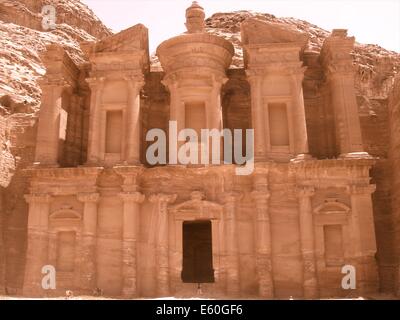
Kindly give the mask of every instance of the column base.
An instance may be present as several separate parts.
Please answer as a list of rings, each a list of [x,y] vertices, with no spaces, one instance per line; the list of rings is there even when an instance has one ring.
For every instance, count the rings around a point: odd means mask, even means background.
[[[22,294],[24,297],[33,298],[38,298],[45,297],[45,295],[44,291],[41,287],[40,284],[38,284],[34,286],[31,285],[23,287]]]
[[[60,168],[60,165],[58,163],[46,162],[34,162],[33,165],[34,168],[41,168],[39,167],[48,168]]]
[[[351,152],[349,153],[343,153],[339,155],[338,159],[375,159],[375,157],[371,156],[369,153],[365,152]]]
[[[303,297],[306,299],[315,299],[319,298],[318,288],[316,279],[313,280],[303,284]]]
[[[307,154],[299,154],[297,155],[293,158],[290,160],[290,162],[295,163],[301,162],[309,160],[313,160],[314,159],[311,155]]]
[[[138,297],[137,293],[128,289],[123,289],[123,291],[121,297],[124,299],[134,299]]]

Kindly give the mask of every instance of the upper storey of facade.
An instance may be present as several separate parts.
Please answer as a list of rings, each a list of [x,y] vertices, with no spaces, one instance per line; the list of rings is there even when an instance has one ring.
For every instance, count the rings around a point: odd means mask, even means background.
[[[150,144],[145,137],[151,129],[158,128],[165,131],[169,140],[165,147],[166,155],[184,143],[177,135],[171,139],[171,120],[176,124],[177,133],[184,129],[191,129],[200,138],[202,129],[254,129],[254,139],[246,140],[245,144],[254,143],[254,157],[256,161],[288,162],[314,158],[369,158],[363,149],[355,92],[351,53],[355,38],[348,37],[346,30],[334,30],[326,40],[320,53],[307,52],[308,35],[277,24],[250,18],[241,24],[241,37],[244,56],[244,69],[230,69],[234,48],[230,42],[205,30],[204,9],[195,1],[186,11],[186,32],[161,43],[156,52],[163,71],[151,72],[148,44],[148,30],[140,24],[97,42],[82,44],[82,48],[87,55],[89,63],[84,67],[76,67],[61,47],[51,46],[44,57],[47,72],[42,81],[43,96],[39,121],[35,161],[38,165],[57,167],[135,165],[152,165],[145,156]],[[311,78],[315,74],[321,74],[317,80]],[[318,83],[310,89],[309,82]]]

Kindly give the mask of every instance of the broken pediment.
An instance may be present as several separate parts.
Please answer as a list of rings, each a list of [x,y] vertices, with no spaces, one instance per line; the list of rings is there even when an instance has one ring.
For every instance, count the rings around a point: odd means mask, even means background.
[[[181,203],[170,208],[170,212],[180,215],[186,216],[187,219],[189,214],[194,219],[216,219],[221,216],[223,210],[222,206],[216,203],[208,201],[204,199],[204,193],[197,191],[191,192],[191,199],[182,203]]]
[[[89,58],[93,66],[93,70],[110,70],[128,68],[134,69],[139,68],[145,70],[149,69],[149,51],[148,30],[143,24],[138,24],[134,26],[96,42],[89,42],[81,44],[82,49]]]
[[[148,53],[148,30],[145,26],[141,24],[136,25],[131,27],[118,33],[108,37],[96,43],[95,50],[96,53],[107,52],[122,52],[144,50]]]
[[[286,24],[276,23],[272,23],[268,21],[263,21],[259,19],[255,18],[249,18],[244,21],[241,25],[241,37],[243,45],[259,45],[263,44],[284,43],[300,43],[305,46],[309,38],[307,34],[296,29],[290,27]]]

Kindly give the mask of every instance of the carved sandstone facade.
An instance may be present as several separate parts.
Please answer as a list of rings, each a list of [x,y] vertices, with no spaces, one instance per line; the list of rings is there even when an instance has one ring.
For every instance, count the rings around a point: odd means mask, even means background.
[[[279,298],[292,296],[310,298],[349,294],[341,288],[342,266],[348,264],[356,267],[358,295],[377,291],[376,245],[371,195],[374,191],[369,172],[375,160],[363,151],[354,87],[351,53],[354,41],[344,30],[334,30],[317,58],[323,67],[324,84],[317,89],[320,102],[332,121],[321,134],[325,152],[310,154],[304,103],[304,75],[313,52],[306,51],[308,39],[304,34],[254,19],[242,22],[242,41],[245,69],[230,69],[234,48],[229,41],[204,31],[204,10],[195,2],[186,12],[188,32],[163,42],[157,52],[163,71],[150,70],[147,28],[137,25],[100,41],[83,45],[91,64],[85,69],[78,69],[59,47],[51,47],[45,59],[48,71],[42,82],[43,97],[39,122],[35,163],[26,173],[30,181],[30,193],[25,196],[29,206],[27,257],[23,293],[27,295],[61,294],[68,288],[80,293],[91,293],[98,287],[107,295],[131,298],[141,296],[193,296],[197,294],[197,284],[183,280],[186,267],[194,260],[186,241],[194,241],[185,230],[195,230],[202,222],[210,225],[208,238],[201,243],[210,247],[212,274],[202,286],[203,296],[214,296]],[[249,88],[249,95],[243,100],[248,112],[240,128],[255,130],[255,169],[251,175],[237,176],[234,164],[202,166],[150,166],[146,160],[146,132],[153,128],[167,129],[169,120],[177,120],[178,129],[236,129],[233,103],[237,86]],[[54,265],[57,271],[57,290],[47,291],[41,287],[43,265]]]

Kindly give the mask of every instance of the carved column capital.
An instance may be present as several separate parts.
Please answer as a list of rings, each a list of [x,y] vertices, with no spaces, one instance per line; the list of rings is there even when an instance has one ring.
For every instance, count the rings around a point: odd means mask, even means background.
[[[174,90],[176,90],[178,87],[178,76],[175,74],[171,74],[163,80],[160,82],[171,91]]]
[[[132,92],[136,92],[138,91],[144,86],[145,82],[144,78],[142,74],[135,74],[133,75],[126,75],[122,78],[127,82],[128,86],[128,87]]]
[[[298,198],[301,198],[310,197],[314,196],[315,192],[315,188],[312,186],[297,186],[296,189],[296,194]]]
[[[24,195],[25,201],[30,204],[35,203],[50,203],[51,199],[51,195],[46,193],[34,193],[30,194]]]
[[[91,90],[100,89],[101,89],[105,82],[106,78],[104,77],[91,77],[84,80],[88,83],[88,84],[91,89]]]
[[[262,76],[266,74],[265,73],[264,69],[260,68],[256,68],[258,69],[250,69],[246,70],[246,74],[249,81],[260,81]]]
[[[255,190],[251,192],[251,196],[256,202],[268,201],[268,200],[270,197],[270,192],[266,190],[266,191],[259,190]]]
[[[78,201],[84,202],[88,202],[97,203],[99,199],[99,194],[97,193],[79,193],[77,196]]]
[[[240,201],[243,197],[243,193],[235,191],[229,191],[231,192],[226,192],[222,194],[221,198],[221,202],[224,204],[235,204],[235,202]]]
[[[67,88],[71,88],[71,86],[64,78],[60,77],[55,78],[43,77],[38,80],[38,82],[41,88],[48,87],[56,87],[64,89]]]
[[[175,202],[176,198],[177,198],[177,194],[169,194],[157,193],[159,194],[154,194],[149,197],[149,201],[153,203],[167,204]]]
[[[371,194],[375,192],[376,188],[376,185],[372,184],[361,185],[353,184],[346,187],[346,192],[351,195],[352,195]]]
[[[144,195],[139,192],[123,192],[119,194],[119,195],[124,202],[128,202],[141,203],[144,201],[145,197]]]

